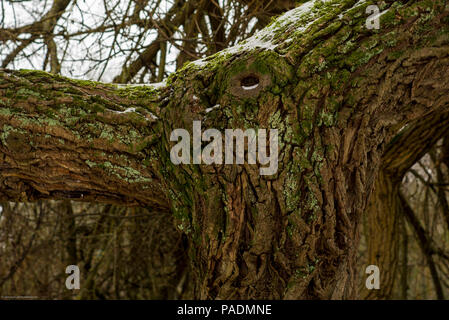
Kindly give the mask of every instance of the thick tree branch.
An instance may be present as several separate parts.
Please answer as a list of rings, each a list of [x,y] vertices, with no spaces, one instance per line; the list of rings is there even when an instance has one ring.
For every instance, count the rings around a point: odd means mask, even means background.
[[[130,205],[147,205],[166,209],[167,204],[161,188],[155,161],[157,157],[156,145],[159,137],[157,120],[158,108],[155,102],[160,98],[158,90],[147,88],[118,88],[91,82],[70,80],[59,76],[52,76],[43,72],[2,70],[0,74],[0,170],[0,199],[11,201],[31,201],[41,199],[58,199],[67,198],[88,201],[104,201]]]
[[[311,1],[289,12],[242,44],[201,60],[188,64],[169,79],[169,87],[155,96],[155,92],[141,87],[141,107],[130,113],[117,113],[135,105],[136,99],[126,99],[114,87],[73,83],[64,89],[69,92],[71,99],[59,101],[53,93],[67,95],[53,83],[70,81],[36,77],[4,72],[0,96],[5,107],[1,109],[2,153],[1,191],[5,198],[15,199],[58,198],[86,191],[91,200],[111,200],[162,206],[160,195],[165,193],[178,226],[188,237],[196,298],[353,298],[356,293],[356,271],[354,267],[358,240],[357,230],[381,164],[380,160],[386,145],[403,125],[431,114],[443,114],[449,106],[449,49],[448,8],[445,1],[426,1],[388,2],[382,4],[381,30],[367,30],[365,10],[369,3],[355,0],[331,0],[326,2]],[[176,127],[190,131],[194,120],[202,121],[203,128],[235,129],[250,128],[277,129],[279,134],[279,152],[278,171],[271,176],[260,176],[259,165],[207,165],[173,164],[169,159],[171,133]],[[258,85],[250,88],[244,85],[249,78]],[[135,141],[146,141],[143,148],[136,146]],[[159,117],[161,121],[152,121],[151,114]]]

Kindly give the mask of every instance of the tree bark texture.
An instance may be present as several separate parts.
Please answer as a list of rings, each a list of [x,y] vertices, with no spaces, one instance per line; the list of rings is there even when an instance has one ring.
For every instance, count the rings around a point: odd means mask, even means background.
[[[356,257],[359,225],[381,166],[381,159],[388,144],[404,125],[431,115],[444,114],[449,106],[449,26],[447,1],[384,1],[382,7],[380,30],[367,30],[365,9],[372,1],[310,1],[286,13],[247,41],[202,60],[190,63],[169,78],[165,87],[121,87],[68,79],[39,72],[3,70],[0,75],[0,200],[16,201],[66,198],[150,206],[174,215],[177,227],[187,236],[195,297],[203,299],[349,299],[357,297]],[[201,121],[203,129],[277,129],[279,133],[279,166],[276,175],[260,176],[258,165],[174,165],[170,160],[170,134],[174,129],[183,128],[192,133],[193,120]],[[246,90],[244,85],[249,79],[259,84]]]

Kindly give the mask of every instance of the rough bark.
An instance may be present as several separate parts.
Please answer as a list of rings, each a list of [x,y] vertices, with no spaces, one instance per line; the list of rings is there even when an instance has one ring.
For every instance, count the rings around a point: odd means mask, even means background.
[[[0,71],[0,122],[1,128],[0,141],[0,166],[1,170],[0,185],[0,199],[11,201],[33,201],[41,199],[70,199],[86,201],[98,201],[129,205],[143,205],[166,210],[169,205],[162,190],[157,166],[157,152],[151,148],[158,139],[158,126],[154,118],[158,107],[153,110],[151,106],[151,96],[155,94],[153,89],[118,89],[112,86],[85,81],[76,81],[38,71]]]
[[[371,2],[343,1],[311,2],[289,12],[241,46],[221,52],[204,60],[189,64],[171,77],[164,90],[126,89],[136,91],[140,102],[138,111],[118,114],[109,111],[135,105],[134,97],[126,99],[117,88],[92,84],[84,85],[58,77],[43,76],[45,81],[34,73],[2,72],[0,79],[2,108],[0,113],[2,168],[0,182],[1,198],[16,201],[79,195],[80,188],[89,195],[88,200],[119,201],[134,204],[163,205],[167,199],[178,226],[187,236],[196,298],[220,298],[347,299],[357,297],[355,261],[358,239],[357,230],[377,175],[385,146],[403,125],[432,113],[441,113],[448,108],[449,66],[448,8],[445,1],[408,1],[383,4],[380,31],[365,29],[365,9]],[[176,128],[192,129],[192,120],[201,120],[204,129],[274,128],[279,130],[279,168],[274,176],[260,176],[258,165],[175,165],[170,162],[170,133]],[[86,108],[76,102],[55,102],[54,92],[87,100],[97,96],[102,108],[71,127],[62,112],[67,104],[77,111]],[[97,123],[107,124],[115,116],[119,121],[108,127],[113,136],[108,142],[93,131]],[[115,167],[132,168],[132,178],[122,179],[125,175],[98,164],[109,162]],[[58,120],[59,134],[48,121],[40,126],[26,124],[32,118]],[[30,104],[31,93],[23,100],[23,89],[30,90],[30,81],[42,97]],[[64,139],[72,147],[67,153],[63,143],[51,138],[47,141],[38,136],[43,132]],[[241,87],[250,77],[260,83],[256,88],[245,90]],[[66,93],[51,85],[58,84],[82,92]],[[144,139],[151,141],[141,148],[128,148]],[[131,126],[135,118],[135,134],[124,135]],[[156,116],[157,122],[145,117],[149,111]],[[117,155],[124,156],[127,160],[115,160]]]

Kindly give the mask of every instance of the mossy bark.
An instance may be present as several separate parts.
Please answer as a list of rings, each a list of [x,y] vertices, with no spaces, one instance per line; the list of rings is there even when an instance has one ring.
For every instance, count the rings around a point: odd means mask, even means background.
[[[2,130],[0,194],[2,198],[15,201],[70,196],[84,189],[90,196],[87,200],[110,200],[170,208],[179,229],[187,236],[195,297],[207,299],[304,299],[313,298],[348,299],[358,296],[355,263],[358,240],[357,231],[380,167],[382,154],[387,144],[403,125],[432,113],[442,112],[448,108],[449,36],[447,1],[424,1],[384,2],[380,30],[368,30],[365,26],[367,1],[311,1],[281,17],[245,43],[198,62],[190,63],[170,77],[165,88],[155,90],[143,88],[123,89],[91,83],[86,84],[48,75],[3,71],[0,78],[1,101],[0,126]],[[230,129],[262,128],[279,130],[279,163],[277,174],[261,177],[258,165],[174,165],[170,160],[170,135],[173,129],[182,128],[192,132],[193,120],[201,120],[203,128]],[[52,138],[46,142],[38,135],[56,126],[62,133],[57,135],[53,129],[49,134],[70,142],[70,152],[61,152],[67,144]],[[247,77],[258,78],[259,86],[248,90],[241,87]],[[97,123],[106,124],[108,139],[102,139]],[[59,169],[56,174],[35,170],[33,166]],[[33,117],[60,121],[28,124]],[[79,110],[85,110],[88,116],[72,124],[66,119],[82,117]],[[69,104],[75,115],[64,115]],[[136,107],[123,113],[109,111]],[[63,86],[67,92],[54,87],[55,82]],[[65,102],[57,100],[61,94]]]
[[[157,165],[157,153],[153,148],[158,140],[158,125],[152,112],[157,112],[157,105],[152,110],[151,97],[156,95],[156,91],[148,88],[138,90],[128,88],[122,89],[112,86],[86,81],[77,81],[37,71],[14,71],[2,70],[0,74],[0,147],[1,161],[0,196],[2,200],[17,201],[31,201],[41,199],[70,199],[86,201],[101,201],[129,205],[143,205],[166,210],[168,206],[165,194],[161,189]]]

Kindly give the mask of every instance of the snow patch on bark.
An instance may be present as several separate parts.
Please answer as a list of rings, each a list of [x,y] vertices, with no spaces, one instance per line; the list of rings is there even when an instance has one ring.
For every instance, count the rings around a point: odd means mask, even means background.
[[[298,7],[294,9],[287,12],[279,18],[278,22],[280,23],[282,27],[286,27],[288,25],[286,24],[291,24],[299,20],[306,14],[310,12],[313,7],[314,7],[316,2],[320,0],[314,0],[305,3]],[[299,28],[298,30],[301,31],[305,30],[310,24],[314,22],[315,21],[309,21],[307,24]],[[325,2],[329,0],[325,0],[321,2]]]
[[[325,3],[333,0],[311,0],[311,1],[304,3],[296,8],[287,12],[278,18],[277,22],[257,32],[251,37],[232,47],[226,49],[220,52],[221,55],[226,54],[234,54],[255,49],[257,48],[269,50],[274,50],[279,44],[274,43],[276,31],[284,29],[289,25],[295,26],[296,30],[301,32],[306,30],[311,25],[321,16],[317,13],[313,13],[312,10],[317,3]],[[193,64],[199,67],[205,67],[208,63],[207,58],[203,58],[192,62]],[[302,26],[297,23],[302,20],[304,20],[304,24]]]
[[[110,110],[108,110],[117,114],[124,114],[132,112],[136,112],[136,108],[135,107],[131,107],[124,110],[125,111]],[[151,112],[149,112],[150,117],[155,120],[159,119],[158,118],[156,115]]]
[[[127,108],[127,109],[123,111],[119,111],[113,110],[115,113],[124,114],[124,113],[135,112],[136,110],[136,108],[132,107],[131,108]]]
[[[167,85],[168,84],[164,81],[156,83],[150,83],[145,85],[152,87],[156,89],[166,87]]]
[[[371,19],[373,20],[378,19],[383,15],[388,12],[390,8],[387,9],[381,12],[370,18]]]
[[[117,88],[124,88],[141,87],[150,87],[156,89],[163,88],[167,86],[167,83],[164,81],[156,83],[138,84],[116,84]]]
[[[206,114],[207,113],[208,113],[217,108],[221,106],[218,104],[212,107],[208,108],[205,109]]]

